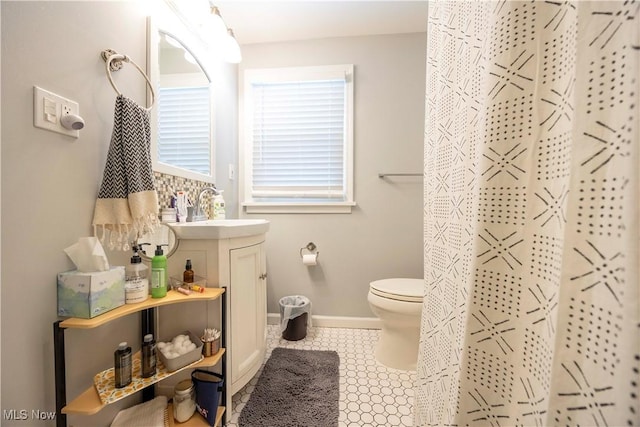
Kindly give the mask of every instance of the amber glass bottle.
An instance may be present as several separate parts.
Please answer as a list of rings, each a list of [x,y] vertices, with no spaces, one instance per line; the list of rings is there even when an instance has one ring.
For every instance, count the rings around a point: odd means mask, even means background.
[[[183,274],[183,282],[186,283],[193,283],[194,281],[194,272],[192,269],[191,259],[187,259],[186,262],[185,270]]]

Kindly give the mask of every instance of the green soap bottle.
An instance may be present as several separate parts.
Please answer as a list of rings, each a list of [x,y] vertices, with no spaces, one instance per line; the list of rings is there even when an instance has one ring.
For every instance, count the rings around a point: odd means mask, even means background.
[[[168,245],[157,245],[156,251],[151,263],[151,294],[152,298],[161,298],[166,296],[167,292],[167,259],[163,252],[162,247]]]

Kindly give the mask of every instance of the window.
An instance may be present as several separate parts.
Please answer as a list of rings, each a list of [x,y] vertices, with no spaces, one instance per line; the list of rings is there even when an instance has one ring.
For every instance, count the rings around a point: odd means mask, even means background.
[[[244,95],[244,142],[242,155],[244,172],[244,205],[247,212],[349,212],[354,204],[353,197],[353,65],[348,65],[335,66],[246,70],[245,74]]]

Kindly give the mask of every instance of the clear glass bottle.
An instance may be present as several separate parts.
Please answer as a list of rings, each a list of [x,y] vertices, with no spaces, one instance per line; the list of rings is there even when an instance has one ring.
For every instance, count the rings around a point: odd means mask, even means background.
[[[190,379],[187,379],[180,382],[174,387],[173,408],[173,417],[178,422],[185,422],[191,418],[195,411],[196,407],[194,386]]]
[[[142,260],[139,254],[140,247],[136,245],[132,246],[133,254],[129,265],[125,266],[125,304],[131,304],[138,303],[146,300],[149,295],[148,267],[142,263]]]

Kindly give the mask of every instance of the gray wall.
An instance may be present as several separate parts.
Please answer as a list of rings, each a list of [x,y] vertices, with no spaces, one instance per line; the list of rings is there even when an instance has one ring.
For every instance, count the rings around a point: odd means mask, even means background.
[[[72,244],[80,237],[92,234],[91,222],[97,190],[100,184],[112,128],[115,94],[106,77],[100,51],[108,47],[128,55],[145,68],[146,48],[146,21],[136,2],[20,2],[2,1],[2,137],[2,297],[2,409],[18,409],[51,411],[55,409],[53,363],[52,324],[56,319],[56,273],[74,268],[62,249]],[[114,349],[121,340],[138,343],[138,316],[130,316],[110,324],[87,331],[69,330],[67,335],[68,396],[73,397],[91,385],[94,374],[112,365]],[[33,84],[78,102],[86,124],[77,140],[33,127]],[[123,93],[142,103],[145,95],[145,81],[132,66],[126,66],[113,77]],[[121,407],[131,405],[131,398],[114,405],[91,417],[69,417],[70,426],[106,426]],[[48,425],[44,422],[31,421],[11,422],[3,419],[1,425]],[[114,256],[109,259],[114,265],[123,263],[125,259]]]
[[[243,85],[243,69],[258,68],[343,64],[355,64],[355,98],[354,102],[355,128],[355,198],[357,205],[351,214],[252,214],[245,217],[264,217],[272,222],[267,236],[268,308],[269,313],[278,313],[278,300],[285,295],[302,294],[311,298],[314,314],[335,316],[372,317],[367,300],[369,281],[392,277],[422,277],[422,181],[420,177],[379,179],[378,172],[422,172],[424,110],[426,33],[415,34],[340,38],[306,41],[247,45],[243,46],[243,60],[240,66],[239,85]],[[320,250],[319,265],[312,267],[303,266],[298,251],[312,240]]]

